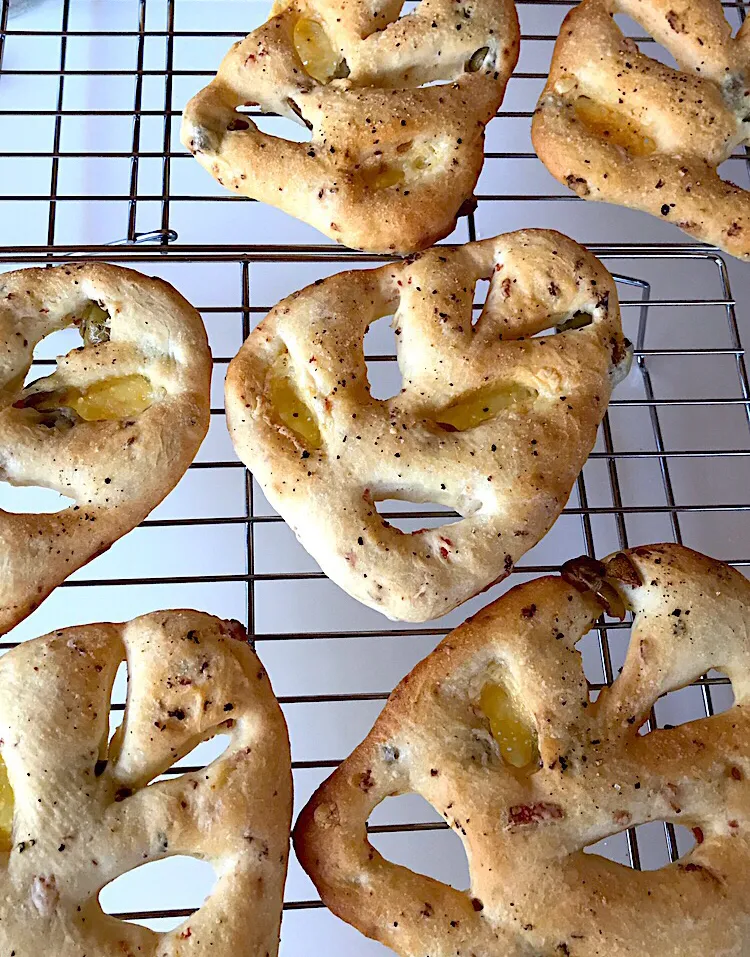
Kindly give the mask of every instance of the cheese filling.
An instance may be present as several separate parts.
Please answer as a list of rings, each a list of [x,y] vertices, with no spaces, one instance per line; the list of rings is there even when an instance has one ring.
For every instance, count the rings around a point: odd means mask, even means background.
[[[14,805],[14,795],[7,774],[5,763],[0,757],[0,851],[9,851],[12,846],[12,836]]]
[[[485,685],[482,690],[479,702],[480,707],[489,720],[491,731],[499,747],[501,756],[506,763],[517,769],[527,768],[537,760],[536,736],[528,721],[515,704],[512,698],[502,685],[492,682]]]
[[[33,407],[39,412],[52,411],[62,408],[72,409],[85,421],[108,421],[124,419],[140,414],[152,405],[155,398],[150,380],[141,375],[133,374],[126,376],[103,379],[94,383],[84,390],[69,388],[50,393],[48,398],[33,403]]]
[[[327,83],[336,75],[342,58],[333,48],[321,24],[311,18],[301,18],[296,22],[293,33],[293,42],[297,53],[305,69],[309,76],[321,83]]]
[[[361,175],[364,182],[367,187],[372,190],[380,190],[403,184],[406,177],[404,170],[398,166],[392,166],[384,163],[374,167],[369,167],[362,170]]]
[[[590,130],[609,142],[621,147],[634,156],[644,156],[652,154],[656,149],[656,143],[637,123],[614,110],[585,96],[580,96],[576,101],[574,107],[578,119]]]
[[[322,437],[312,410],[305,400],[291,374],[288,353],[284,352],[278,357],[271,370],[270,390],[270,400],[281,422],[297,436],[306,447],[318,450],[322,445]]]
[[[396,152],[400,156],[391,161],[382,161],[373,165],[364,166],[360,171],[360,176],[366,186],[372,190],[380,190],[403,184],[410,179],[415,179],[436,164],[441,155],[433,143],[425,143],[415,146],[414,142],[405,142],[396,147]]]
[[[436,416],[439,425],[449,431],[464,431],[474,428],[503,411],[513,408],[521,409],[530,405],[538,397],[538,390],[519,383],[508,383],[508,384],[478,393],[461,400],[442,410]]]

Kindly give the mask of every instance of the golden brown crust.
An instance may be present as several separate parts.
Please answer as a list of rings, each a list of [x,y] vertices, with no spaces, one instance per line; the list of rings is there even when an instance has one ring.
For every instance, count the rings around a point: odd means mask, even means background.
[[[122,625],[98,624],[66,629],[20,645],[0,660],[0,748],[14,793],[13,850],[0,854],[0,951],[22,957],[54,952],[55,957],[136,957],[234,957],[240,953],[276,955],[291,815],[291,767],[285,722],[265,672],[246,641],[243,626],[194,611],[155,612]],[[198,911],[164,935],[105,915],[97,902],[100,889],[126,871],[170,855],[188,855],[210,862],[218,874],[215,889]],[[228,750],[204,769],[150,783],[201,742],[218,733],[230,736]],[[130,683],[124,722],[108,746],[110,692],[119,665],[127,659]]]
[[[229,51],[214,80],[188,103],[183,118],[181,141],[220,183],[236,193],[269,203],[312,225],[331,238],[346,245],[371,251],[407,253],[429,246],[452,231],[462,204],[471,197],[483,162],[484,128],[501,104],[506,84],[518,58],[519,28],[513,0],[423,0],[414,12],[399,19],[400,0],[285,0],[275,6],[270,20]],[[333,49],[349,71],[347,78],[321,83],[307,73],[294,44],[294,28],[300,18],[311,19],[323,27]],[[237,106],[257,103],[264,112],[274,112],[311,128],[311,142],[296,143],[263,133]],[[401,170],[404,180],[386,187],[378,178],[378,170]],[[421,87],[421,83],[446,81],[436,86]]]
[[[584,198],[611,202],[648,212],[739,258],[750,259],[750,193],[717,175],[717,166],[750,137],[750,29],[745,24],[734,39],[719,0],[584,0],[565,18],[555,49],[549,78],[536,110],[532,128],[534,148],[552,174]],[[634,42],[624,37],[611,15],[619,11],[634,18],[677,59],[678,71],[643,55]],[[611,110],[610,120],[587,122],[578,111],[582,102]],[[603,133],[602,128],[612,120],[612,128]],[[623,146],[632,136],[636,145]]]
[[[168,283],[121,267],[94,262],[44,269],[23,269],[0,276],[0,478],[15,485],[37,485],[53,489],[75,500],[76,505],[56,514],[15,514],[0,510],[0,633],[6,632],[32,611],[59,584],[145,518],[177,483],[194,457],[208,429],[211,358],[201,317]],[[144,375],[154,387],[154,403],[139,415],[116,421],[83,421],[76,417],[51,417],[34,411],[34,396],[71,387],[85,389],[98,381],[132,375]],[[111,314],[109,341],[75,350],[60,358],[54,374],[22,387],[36,344],[48,334],[72,324],[90,301],[101,302]]]
[[[592,703],[575,644],[601,613],[600,603],[562,578],[550,577],[521,584],[454,631],[397,687],[368,737],[318,790],[300,816],[293,838],[299,859],[333,912],[405,957],[453,957],[456,952],[515,957],[538,955],[581,957],[662,957],[666,955],[737,957],[748,954],[750,819],[750,719],[746,713],[750,688],[750,583],[732,568],[671,543],[632,549],[624,554],[643,584],[609,580],[636,615],[623,674]],[[365,824],[373,808],[387,796],[409,792],[424,795],[461,837],[468,855],[472,886],[465,894],[384,860],[367,841]],[[659,819],[699,829],[699,843],[688,855],[659,871],[636,872],[582,849],[631,826]],[[515,692],[538,732],[540,767],[528,774],[505,765],[477,701],[486,681],[500,681]],[[712,668],[724,670],[732,680],[736,705],[723,714],[641,736],[639,730],[658,696],[687,684]]]
[[[267,497],[329,577],[356,598],[394,619],[420,621],[441,615],[508,574],[514,562],[544,535],[560,512],[590,450],[616,380],[627,364],[615,284],[600,262],[577,244],[555,232],[528,230],[454,248],[436,247],[408,262],[335,275],[287,298],[255,329],[229,367],[226,383],[227,420],[237,453],[258,479]],[[402,393],[386,401],[371,397],[362,343],[369,323],[393,313],[403,384]],[[293,376],[311,409],[321,433],[321,448],[311,448],[282,422],[273,401],[272,377],[275,361],[287,349]],[[457,524],[406,534],[381,519],[374,503],[388,499],[437,503],[454,508],[465,518]],[[455,402],[504,388],[519,389],[525,397],[468,431],[448,431],[438,423]],[[530,338],[579,312],[590,314],[591,324],[559,334]],[[479,321],[472,325],[472,301],[479,278],[492,278],[487,301]]]

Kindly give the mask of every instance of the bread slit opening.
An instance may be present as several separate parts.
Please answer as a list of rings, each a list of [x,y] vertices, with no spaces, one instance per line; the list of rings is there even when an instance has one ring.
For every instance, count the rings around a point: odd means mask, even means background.
[[[104,887],[99,893],[99,903],[105,913],[130,923],[143,924],[144,917],[126,917],[125,913],[135,915],[145,912],[183,908],[187,905],[196,909],[204,903],[215,887],[217,876],[211,864],[196,857],[184,855],[174,855],[161,860],[151,861],[121,875]],[[184,920],[185,928],[181,936],[185,941],[192,936],[189,932],[190,916]],[[173,924],[180,925],[179,918]]]

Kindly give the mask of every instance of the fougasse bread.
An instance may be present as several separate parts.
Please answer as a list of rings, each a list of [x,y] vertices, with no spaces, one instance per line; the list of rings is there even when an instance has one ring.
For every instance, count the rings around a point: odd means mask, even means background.
[[[53,514],[0,512],[0,634],[8,631],[41,603],[57,585],[141,522],[178,482],[193,459],[208,429],[211,358],[200,314],[167,283],[132,270],[103,263],[86,262],[48,268],[25,269],[0,275],[0,479],[17,486],[45,486],[75,500],[71,506]],[[36,345],[48,334],[75,325],[83,337],[83,345],[58,358],[54,372],[24,386]]]
[[[4,762],[0,800],[5,831],[0,859],[0,954],[19,957],[237,957],[241,954],[277,955],[292,806],[291,766],[286,724],[265,672],[239,623],[192,611],[155,611],[125,624],[93,624],[61,630],[19,645],[0,659],[0,753]],[[191,856],[212,864],[217,882],[205,902],[174,929],[162,934],[104,913],[97,897],[106,884],[139,866],[175,855]],[[228,736],[228,749],[204,768],[159,778],[199,744],[217,734]],[[123,722],[110,740],[110,697],[118,668],[127,660],[129,683]],[[191,887],[184,887],[181,898],[189,900]]]
[[[750,773],[750,584],[737,570],[681,546],[663,544],[630,549],[600,563],[587,558],[563,565],[563,574],[522,583],[448,635],[396,688],[366,739],[313,795],[294,829],[296,853],[329,909],[403,957],[478,955],[489,957],[746,957],[750,919],[750,808],[748,780]],[[387,861],[369,842],[365,822],[385,797],[411,792],[422,794],[460,838],[469,858],[470,886],[466,893]],[[676,861],[656,871],[637,871],[584,850],[605,837],[655,820],[692,828],[697,844]],[[688,684],[716,667],[732,680],[735,702],[725,713],[641,734],[658,697]],[[619,617],[631,610],[634,620],[625,663],[613,686],[592,698],[576,645],[605,609]]]
[[[627,373],[631,348],[623,336],[615,282],[601,263],[581,246],[555,232],[531,229],[453,248],[436,247],[405,262],[334,275],[284,299],[253,331],[229,367],[226,383],[227,418],[234,446],[273,504],[326,574],[350,594],[393,619],[417,621],[438,617],[509,574],[515,562],[542,538],[558,516],[593,445],[614,385]],[[390,400],[372,397],[362,342],[370,323],[392,314],[403,388]],[[405,533],[378,514],[377,503],[391,498],[455,508],[462,522]],[[474,290],[479,279],[491,280],[481,315],[473,321]]]
[[[268,21],[230,49],[212,82],[190,100],[184,112],[181,139],[186,148],[226,189],[276,206],[345,245],[370,251],[408,253],[429,246],[453,230],[458,214],[473,208],[473,193],[483,162],[485,126],[498,110],[519,53],[519,27],[513,0],[422,0],[413,11],[399,18],[403,0],[277,0]],[[259,106],[262,111],[291,119],[309,131],[309,141],[297,142],[264,133],[239,106]]]
[[[565,18],[555,47],[550,74],[533,118],[532,137],[539,157],[555,177],[585,199],[607,201],[649,213],[741,259],[750,259],[750,193],[717,173],[717,167],[750,138],[750,30],[745,22],[734,38],[720,0],[582,0]],[[677,61],[676,69],[655,60],[623,33],[612,15],[626,13],[646,29]]]

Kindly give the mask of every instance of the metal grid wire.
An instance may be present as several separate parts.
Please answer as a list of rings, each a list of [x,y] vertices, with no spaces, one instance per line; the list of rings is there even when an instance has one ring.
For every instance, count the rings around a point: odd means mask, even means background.
[[[76,25],[75,0],[59,0],[47,30],[31,30],[9,18],[9,0],[0,0],[0,122],[4,131],[0,161],[45,163],[49,187],[30,192],[0,194],[0,211],[42,208],[41,236],[27,245],[0,247],[0,267],[62,262],[83,256],[124,263],[169,277],[170,267],[199,271],[221,266],[233,292],[220,300],[195,302],[208,323],[216,319],[233,327],[242,341],[275,300],[264,298],[264,270],[280,263],[290,275],[289,291],[315,276],[379,258],[320,243],[298,242],[194,244],[181,241],[177,210],[183,204],[207,204],[226,217],[231,202],[248,202],[216,190],[203,172],[198,191],[182,190],[177,166],[194,162],[180,148],[176,131],[183,100],[174,93],[177,82],[195,91],[211,76],[207,69],[176,68],[176,48],[179,43],[224,40],[226,47],[247,30],[184,30],[177,21],[188,0],[107,0],[112,11],[118,2],[128,5],[131,26],[108,30]],[[707,247],[681,241],[675,232],[671,244],[592,243],[590,247],[617,275],[626,329],[637,346],[632,391],[613,398],[596,446],[561,520],[577,523],[588,555],[664,537],[701,548],[703,522],[734,523],[743,532],[750,503],[713,496],[709,486],[729,469],[744,468],[750,457],[750,383],[726,259]],[[262,658],[273,646],[369,639],[426,639],[413,654],[416,662],[453,624],[275,631],[257,620],[260,587],[323,580],[320,571],[295,567],[272,569],[258,561],[263,530],[280,523],[279,517],[259,504],[259,491],[249,475],[245,477],[243,514],[149,518],[143,530],[205,529],[234,524],[244,529],[243,565],[225,573],[95,577],[75,578],[62,586],[67,595],[98,587],[135,589],[159,585],[239,584],[246,587],[246,620]],[[477,210],[464,222],[465,240],[482,235],[481,221],[507,205],[536,202],[581,203],[568,192],[488,192],[480,185]],[[88,108],[69,105],[68,88],[75,78],[100,73],[103,82],[127,77],[132,105]],[[126,165],[124,186],[106,192],[80,193],[64,187],[68,164],[93,158]],[[130,141],[122,148],[83,150],[67,146],[66,127],[81,119],[94,124],[116,117],[130,125]],[[590,681],[594,693],[615,679],[630,623],[602,621],[595,634],[599,674]],[[61,234],[61,214],[101,203],[99,216],[107,215],[107,243],[74,243]],[[294,707],[385,701],[391,687],[379,690],[279,695],[288,717]],[[53,83],[51,106],[5,105],[2,89],[9,77],[27,75]],[[90,69],[79,44],[127,40],[131,65]],[[54,65],[8,65],[2,57],[12,42],[18,51],[41,40],[55,44]],[[8,134],[31,120],[45,118],[51,135],[45,148],[14,149]],[[668,274],[702,273],[701,296],[661,295],[658,283]],[[190,468],[217,478],[227,470],[243,470],[239,460],[211,449]],[[345,755],[323,753],[293,762],[299,791],[299,772],[314,772],[315,784]],[[728,679],[715,674],[698,680],[702,714],[711,715]],[[449,829],[444,821],[411,821],[370,825],[372,835]],[[692,344],[679,338],[685,315],[697,310],[713,325]],[[532,151],[487,149],[487,164],[538,163]],[[118,913],[126,919],[180,918],[192,912],[189,906]],[[520,563],[510,584],[530,574],[555,571],[558,563],[530,558]],[[704,468],[703,498],[687,502],[684,490],[685,468],[692,475]],[[447,518],[445,512],[417,509],[383,514],[416,523]],[[627,858],[633,867],[642,867],[643,848],[634,829],[626,832]],[[502,109],[494,123],[530,122],[535,95],[525,110]],[[684,850],[671,825],[663,825],[667,859],[675,860]],[[689,370],[678,391],[663,391],[664,368]],[[750,565],[750,554],[714,547],[713,552],[743,570]],[[573,4],[556,0],[516,0],[520,8],[566,8]],[[322,907],[318,900],[291,896],[284,905],[290,911]],[[394,364],[395,356],[387,351],[368,356],[370,368]],[[523,43],[552,43],[557,32],[523,34]],[[544,70],[519,71],[513,80],[544,81]],[[234,352],[214,357],[220,380]],[[744,2],[725,3],[728,13],[744,19]],[[750,162],[743,151],[729,161],[741,169]],[[212,421],[221,425],[224,406],[216,401]],[[732,441],[713,441],[727,422]],[[703,388],[702,373],[711,365],[712,387]],[[53,358],[38,358],[34,366],[54,365]],[[651,727],[665,723],[657,708]],[[650,470],[648,479],[637,476],[638,468]]]

